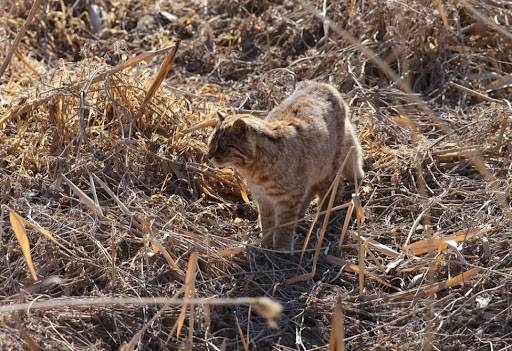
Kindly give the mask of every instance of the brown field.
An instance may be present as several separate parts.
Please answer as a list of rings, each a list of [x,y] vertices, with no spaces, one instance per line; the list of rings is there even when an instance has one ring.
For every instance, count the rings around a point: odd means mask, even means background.
[[[512,17],[512,4],[509,0],[315,1],[198,0],[194,1],[148,0],[13,0],[0,3],[0,350],[512,350]],[[206,141],[216,112],[265,114],[293,89],[294,78],[332,82],[347,98],[364,148],[366,176],[357,194],[347,193],[347,205],[316,221],[317,208],[313,203],[300,227],[303,239],[311,227],[311,239],[303,252],[276,252],[259,248],[255,209],[239,179],[231,170],[216,169],[205,161]],[[283,308],[279,316],[272,300]]]

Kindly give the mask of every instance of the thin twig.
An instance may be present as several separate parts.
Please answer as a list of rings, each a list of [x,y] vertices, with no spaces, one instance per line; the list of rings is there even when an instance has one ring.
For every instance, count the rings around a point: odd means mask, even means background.
[[[0,67],[0,79],[7,68],[11,60],[13,55],[21,40],[27,31],[35,16],[38,12],[42,6],[44,0],[35,0],[23,25],[17,35],[11,47],[8,52],[4,61]]]

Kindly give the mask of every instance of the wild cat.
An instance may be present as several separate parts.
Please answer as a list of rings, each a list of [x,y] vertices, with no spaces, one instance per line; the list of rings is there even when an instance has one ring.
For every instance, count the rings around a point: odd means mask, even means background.
[[[306,210],[315,195],[324,196],[347,155],[347,161],[342,171],[342,175],[346,180],[354,182],[362,179],[364,175],[361,146],[348,117],[348,107],[339,92],[332,85],[310,81],[304,81],[297,84],[296,90],[263,119],[249,115],[234,115],[226,117],[219,115],[219,121],[209,140],[207,157],[218,167],[230,167],[236,170],[244,179],[257,204],[259,215],[258,221],[264,235],[263,246],[289,249],[292,244],[297,221],[304,216]]]

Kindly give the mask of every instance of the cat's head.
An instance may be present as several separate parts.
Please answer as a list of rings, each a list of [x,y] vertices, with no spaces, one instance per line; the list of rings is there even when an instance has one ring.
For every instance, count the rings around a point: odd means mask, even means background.
[[[228,116],[218,113],[219,121],[209,139],[207,158],[211,160],[217,167],[226,167],[241,168],[248,164],[256,155],[256,137],[254,128],[248,120],[249,116]]]

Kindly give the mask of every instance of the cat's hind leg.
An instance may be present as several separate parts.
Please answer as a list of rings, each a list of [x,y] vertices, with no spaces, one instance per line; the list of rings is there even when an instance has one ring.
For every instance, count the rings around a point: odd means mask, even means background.
[[[332,180],[324,180],[315,186],[315,193],[318,198],[318,205],[322,211],[327,210],[332,191],[331,184],[332,186]],[[336,194],[334,200],[333,206],[342,205],[346,194],[345,188],[345,184],[341,181],[340,181],[336,190]]]
[[[346,134],[342,145],[340,158],[339,160],[340,164],[346,159],[345,164],[343,170],[343,175],[344,179],[352,183],[356,183],[360,184],[361,181],[364,176],[363,163],[362,151],[361,146],[354,132],[352,127],[348,124]]]

